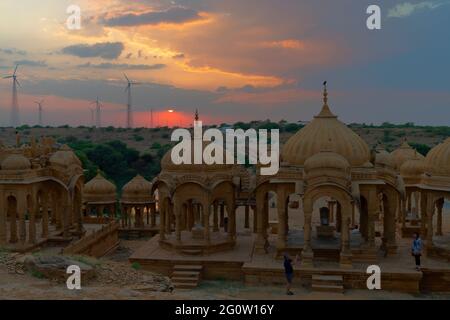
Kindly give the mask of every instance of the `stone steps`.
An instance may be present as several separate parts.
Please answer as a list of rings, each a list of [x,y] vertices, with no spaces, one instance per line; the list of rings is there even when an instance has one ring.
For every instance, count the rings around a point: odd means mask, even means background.
[[[201,273],[204,267],[200,265],[175,265],[171,276],[171,280],[174,288],[183,289],[192,289],[198,286],[201,279]]]
[[[342,275],[312,275],[312,283],[311,290],[314,292],[325,292],[342,293],[344,292],[343,279]]]

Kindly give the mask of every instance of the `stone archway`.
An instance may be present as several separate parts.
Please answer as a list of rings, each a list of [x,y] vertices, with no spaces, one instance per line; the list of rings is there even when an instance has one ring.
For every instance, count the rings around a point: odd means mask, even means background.
[[[352,210],[351,206],[352,200],[351,196],[347,191],[336,185],[322,185],[307,190],[303,198],[304,208],[304,246],[302,252],[302,265],[312,267],[314,255],[311,244],[312,234],[312,224],[313,204],[319,199],[323,197],[329,197],[335,199],[340,204],[341,210],[340,218],[337,214],[337,218],[340,222],[341,226],[340,257],[339,259],[341,267],[348,268],[352,267],[350,243],[349,225],[351,221],[351,214]]]

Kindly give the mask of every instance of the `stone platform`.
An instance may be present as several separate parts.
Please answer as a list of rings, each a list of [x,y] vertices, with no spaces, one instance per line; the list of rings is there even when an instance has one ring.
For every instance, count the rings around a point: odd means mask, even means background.
[[[159,235],[155,236],[134,252],[128,260],[132,263],[137,262],[145,269],[163,274],[169,276],[171,273],[174,265],[202,265],[203,269],[202,278],[208,280],[218,280],[222,279],[244,281],[242,267],[244,263],[250,261],[252,256],[253,250],[254,236],[251,234],[238,234],[233,250],[213,253],[206,255],[190,255],[162,248],[159,241]]]
[[[203,280],[237,280],[251,286],[264,285],[270,285],[285,286],[285,279],[283,261],[277,257],[277,251],[275,245],[277,241],[277,235],[269,235],[269,252],[265,254],[258,254],[252,251],[255,238],[252,234],[238,234],[235,248],[230,251],[201,256],[191,256],[164,249],[159,246],[159,237],[157,236],[148,241],[130,257],[130,262],[137,262],[145,269],[168,275],[172,272],[174,265],[203,265]],[[369,265],[378,265],[381,269],[382,275],[381,280],[382,290],[411,293],[428,292],[450,292],[450,266],[446,260],[423,256],[423,270],[419,272],[415,270],[414,260],[410,255],[410,240],[398,239],[398,254],[391,256],[385,257],[383,252],[377,249],[373,253],[373,261],[360,262],[353,256],[353,268],[349,269],[340,268],[338,261],[325,260],[315,257],[312,268],[302,268],[299,264],[295,265],[294,286],[310,287],[312,275],[319,275],[342,276],[344,289],[367,289],[366,282],[369,275],[366,272]],[[352,245],[357,243],[358,234],[352,237]],[[294,236],[291,240],[291,244],[296,248],[301,246],[295,243]],[[338,238],[335,242],[331,242],[329,249],[338,244]],[[380,247],[381,239],[377,238],[376,248]],[[361,249],[353,246],[352,253]],[[316,250],[321,248],[316,245]],[[294,252],[292,258],[296,257]]]
[[[174,251],[181,254],[188,255],[208,255],[219,252],[224,252],[228,250],[232,250],[236,244],[234,240],[230,239],[226,233],[216,232],[211,233],[209,241],[207,241],[201,237],[195,237],[191,232],[183,231],[181,234],[181,241],[177,241],[174,234],[167,236],[165,240],[160,241],[160,246],[165,249]]]

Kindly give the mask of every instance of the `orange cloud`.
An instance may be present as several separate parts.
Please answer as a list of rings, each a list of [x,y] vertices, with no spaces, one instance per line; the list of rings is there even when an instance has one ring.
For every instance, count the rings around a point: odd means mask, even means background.
[[[286,40],[274,41],[270,41],[262,42],[262,46],[265,47],[273,48],[294,49],[304,49],[306,46],[305,42],[298,40],[292,39],[288,39]]]

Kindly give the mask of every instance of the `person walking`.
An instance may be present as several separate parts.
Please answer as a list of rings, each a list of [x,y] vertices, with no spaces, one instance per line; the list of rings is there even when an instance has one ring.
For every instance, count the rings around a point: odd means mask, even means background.
[[[411,251],[412,257],[413,255],[415,259],[416,269],[418,271],[420,271],[421,263],[420,258],[422,253],[423,243],[421,238],[420,237],[419,233],[415,232],[414,235],[414,239],[412,243]]]
[[[291,288],[294,272],[294,270],[292,265],[293,261],[292,260],[289,256],[287,252],[284,255],[284,266],[286,281],[287,281],[286,288],[286,294],[289,295],[293,295],[293,291],[292,293]],[[298,255],[297,255],[295,260],[295,264],[297,263],[298,259]]]

